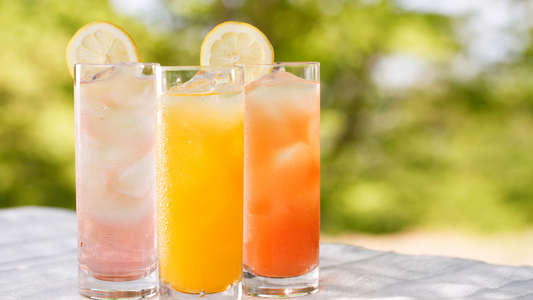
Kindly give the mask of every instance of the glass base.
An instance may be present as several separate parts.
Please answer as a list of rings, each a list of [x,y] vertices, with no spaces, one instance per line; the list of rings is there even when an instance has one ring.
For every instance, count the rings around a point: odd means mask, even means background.
[[[107,281],[97,279],[83,271],[80,267],[78,273],[78,287],[80,295],[92,299],[108,299],[112,298],[123,299],[145,299],[153,297],[157,295],[158,272],[156,267],[149,275],[139,279],[128,281]]]
[[[241,281],[237,284],[231,286],[224,291],[216,293],[200,293],[196,294],[186,293],[180,292],[172,288],[170,284],[165,284],[164,280],[160,280],[159,287],[160,300],[201,300],[221,300],[242,300],[242,288]]]
[[[264,277],[253,274],[246,270],[243,270],[243,289],[246,294],[251,296],[271,298],[286,297],[294,297],[303,296],[314,293],[318,291],[319,275],[319,266],[306,274],[295,277],[284,277],[280,278]]]

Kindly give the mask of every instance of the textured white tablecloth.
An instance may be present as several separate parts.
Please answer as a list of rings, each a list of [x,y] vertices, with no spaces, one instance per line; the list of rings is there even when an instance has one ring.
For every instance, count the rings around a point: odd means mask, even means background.
[[[390,300],[431,299],[533,299],[533,267],[517,267],[490,265],[482,262],[448,257],[400,255],[396,253],[375,251],[341,244],[321,244],[320,255],[320,292],[303,298],[308,300],[329,299],[386,299]],[[77,283],[76,221],[74,212],[61,209],[38,207],[0,209],[0,299],[78,300],[85,299],[77,293]],[[244,299],[254,299],[245,295]]]

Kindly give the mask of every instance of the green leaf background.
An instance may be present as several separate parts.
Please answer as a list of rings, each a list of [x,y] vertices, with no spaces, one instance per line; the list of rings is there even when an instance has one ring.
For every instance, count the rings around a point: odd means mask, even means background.
[[[375,233],[394,232],[412,228],[458,229],[485,233],[523,229],[533,224],[533,50],[531,44],[507,61],[493,64],[465,79],[450,72],[450,66],[457,63],[457,56],[467,51],[457,31],[464,18],[403,10],[392,1],[267,0],[263,1],[169,0],[161,3],[168,16],[165,22],[145,23],[120,11],[105,0],[20,0],[16,1],[0,0],[0,169],[0,207],[39,205],[75,208],[73,83],[66,66],[65,48],[72,35],[85,24],[98,20],[107,20],[124,28],[136,40],[143,62],[158,62],[164,65],[198,65],[200,46],[207,32],[219,23],[228,20],[249,22],[264,32],[273,44],[277,61],[319,61],[321,65],[322,231],[329,233],[352,231]],[[376,66],[382,58],[397,54],[406,55],[422,61],[431,68],[432,75],[427,80],[407,88],[385,88],[376,83]],[[533,33],[529,28],[522,38],[527,44]]]

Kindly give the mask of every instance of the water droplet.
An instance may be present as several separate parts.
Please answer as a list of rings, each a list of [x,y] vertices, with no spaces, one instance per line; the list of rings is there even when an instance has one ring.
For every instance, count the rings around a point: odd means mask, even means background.
[[[200,294],[199,292],[200,297],[204,297],[206,294],[204,290],[201,290]]]
[[[100,118],[102,121],[104,117],[102,116],[100,116]]]

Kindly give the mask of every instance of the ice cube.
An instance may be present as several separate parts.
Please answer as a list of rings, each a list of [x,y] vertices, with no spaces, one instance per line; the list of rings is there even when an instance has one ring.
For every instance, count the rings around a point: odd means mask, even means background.
[[[222,94],[235,93],[241,91],[239,84],[235,83],[222,83],[220,84],[219,84],[213,88],[212,93]]]
[[[132,166],[120,175],[118,179],[114,180],[112,185],[115,190],[130,197],[139,198],[144,197],[151,189],[155,182],[155,152],[151,151],[144,157],[138,161]]]
[[[90,102],[79,105],[82,112],[79,117],[80,129],[89,135],[97,138],[100,140],[115,141],[126,144],[139,144],[143,145],[153,139],[154,131],[154,123],[153,110],[147,111],[146,114],[136,113],[126,110],[119,109],[96,102]]]
[[[141,79],[134,77],[130,77],[117,84],[121,84],[121,87],[108,92],[107,96],[104,102],[108,106],[123,110],[127,110],[134,111],[138,113],[152,114],[154,109],[155,97],[153,82],[153,77],[149,78]]]
[[[114,72],[115,72],[116,68],[116,67],[89,66],[85,65],[87,66],[82,66],[81,70],[81,74],[78,75],[82,77],[80,78],[80,82],[84,84],[104,80],[111,77]]]
[[[309,152],[308,145],[302,142],[297,142],[291,146],[283,149],[278,152],[275,159],[275,168],[279,168],[289,165],[287,164],[292,164],[297,163],[303,160],[304,161],[308,159],[307,157]]]
[[[231,92],[238,88],[238,85],[230,82],[230,78],[229,76],[230,70],[224,71],[218,71],[214,72],[202,70],[198,72],[195,76],[188,81],[182,84],[176,86],[169,90],[169,93],[186,94],[197,94],[220,93],[226,93]]]
[[[176,86],[169,90],[170,93],[185,94],[191,94],[204,93],[209,91],[213,88],[214,84],[214,80],[217,73],[205,71],[202,70],[196,74],[193,78],[186,82]]]
[[[280,193],[278,197],[288,200],[285,204],[291,205],[288,202],[295,201],[300,201],[298,198],[302,199],[317,192],[316,188],[317,186],[319,191],[320,165],[320,160],[318,152],[318,144],[314,145],[309,145],[303,142],[299,142],[280,150],[275,158],[273,175],[276,179],[272,186],[276,186],[275,190]],[[293,196],[294,200],[289,200]],[[291,197],[285,198],[290,195]]]
[[[138,222],[143,219],[145,215],[153,211],[155,204],[155,184],[140,198],[131,197],[117,191],[112,188],[113,179],[116,175],[116,172],[103,170],[100,165],[91,164],[83,162],[77,165],[77,204],[78,212],[90,215],[91,219],[114,223],[133,223]]]
[[[149,80],[154,78],[154,76],[151,71],[148,75],[147,71],[149,70],[153,70],[148,66],[144,66],[143,64],[139,63],[128,63],[130,64],[126,64],[126,66],[130,71],[133,76],[138,79],[144,80],[148,79]]]
[[[262,84],[268,86],[275,85],[288,82],[291,81],[303,81],[303,82],[307,81],[289,72],[285,72],[283,67],[279,69],[276,69],[274,72],[266,74],[260,79],[259,80]]]
[[[271,106],[277,106],[285,112],[293,111],[297,113],[304,112],[314,112],[319,109],[320,101],[319,83],[315,81],[307,80],[298,77],[288,72],[278,71],[266,75],[258,81],[250,83],[246,88],[247,92],[247,99],[256,102],[262,102],[266,105]]]
[[[88,135],[82,132],[78,138],[76,145],[77,149],[76,154],[88,164],[100,166],[101,170],[114,170],[117,172],[123,172],[148,153],[154,149],[154,140],[152,139],[142,143],[135,143],[135,141],[111,140],[105,140],[97,138],[98,137]]]
[[[94,102],[119,109],[151,112],[154,108],[154,95],[153,76],[149,76],[144,78],[137,78],[142,75],[143,69],[143,65],[128,64],[111,67],[113,74],[107,74],[101,78],[89,84],[82,84],[79,88],[79,95],[78,99],[83,103]],[[108,70],[103,72],[112,72]]]

